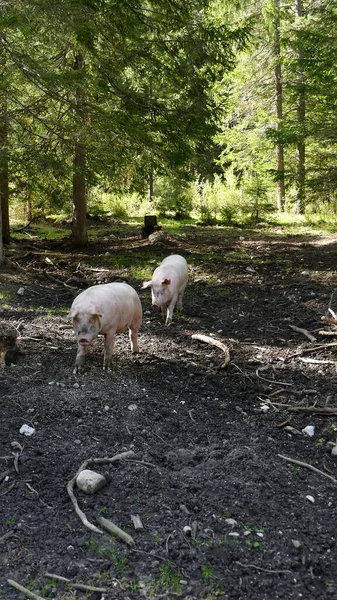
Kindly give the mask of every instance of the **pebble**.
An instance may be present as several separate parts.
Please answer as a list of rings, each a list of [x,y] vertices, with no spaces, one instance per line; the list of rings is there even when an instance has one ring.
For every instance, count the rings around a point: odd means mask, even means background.
[[[226,524],[233,526],[237,525],[237,521],[235,519],[231,518],[226,518],[225,521]]]
[[[228,535],[228,536],[235,537],[235,538],[239,537],[240,534],[237,532],[230,532]]]
[[[298,540],[292,540],[292,542],[295,548],[300,548],[301,546],[301,542]]]
[[[315,503],[315,500],[313,496],[309,495],[308,496],[307,494],[306,499],[312,503]]]
[[[104,476],[96,472],[89,469],[85,469],[77,476],[76,481],[77,487],[87,494],[93,494],[105,485],[106,485],[106,480]]]
[[[302,433],[306,434],[307,436],[312,437],[314,434],[314,430],[315,430],[314,426],[310,425],[309,425],[302,429]]]
[[[136,411],[138,408],[139,407],[135,404],[131,404],[128,406],[128,410],[131,411]]]

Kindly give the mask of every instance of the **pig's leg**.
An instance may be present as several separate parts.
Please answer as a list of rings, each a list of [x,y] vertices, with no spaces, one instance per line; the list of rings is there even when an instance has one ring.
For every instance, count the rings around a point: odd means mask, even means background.
[[[172,322],[173,313],[177,300],[177,295],[174,295],[171,301],[168,306],[166,319],[165,324],[165,325],[169,326]]]
[[[162,313],[162,317],[164,322],[166,321],[167,313],[167,304],[166,304],[164,305],[163,305],[161,309]]]
[[[104,356],[103,369],[109,370],[111,365],[111,361],[113,353],[115,340],[115,331],[113,331],[106,334],[105,337],[104,352]]]
[[[138,341],[138,334],[139,328],[133,327],[131,326],[129,329],[129,337],[131,345],[131,351],[134,352],[139,352]]]
[[[74,370],[73,371],[74,374],[78,373],[82,366],[84,365],[86,353],[87,353],[89,345],[86,345],[88,346],[78,344],[78,349],[76,357],[75,366]]]
[[[181,292],[178,296],[177,303],[177,309],[178,311],[182,311],[182,307],[183,307],[182,303],[183,293],[185,292]]]

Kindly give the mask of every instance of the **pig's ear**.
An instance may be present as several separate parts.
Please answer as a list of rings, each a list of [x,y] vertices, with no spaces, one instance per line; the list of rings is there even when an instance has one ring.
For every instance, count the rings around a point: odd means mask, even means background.
[[[152,286],[152,280],[145,282],[143,282],[143,284],[141,288],[142,290]]]
[[[102,314],[100,310],[95,306],[91,306],[89,310],[89,312],[92,317],[96,317],[96,316],[100,318],[102,317]]]
[[[161,285],[163,286],[168,285],[171,283],[171,280],[167,279],[165,279],[161,281]]]
[[[78,313],[75,313],[74,309],[71,309],[67,316],[67,317],[69,320],[73,318],[77,318],[76,317]]]

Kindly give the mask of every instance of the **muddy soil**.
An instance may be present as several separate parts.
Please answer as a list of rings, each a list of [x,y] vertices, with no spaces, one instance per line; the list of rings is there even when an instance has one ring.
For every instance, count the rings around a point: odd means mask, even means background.
[[[5,253],[14,262],[0,271],[1,323],[18,331],[20,352],[0,369],[0,558],[0,599],[22,600],[27,596],[7,581],[12,580],[45,599],[69,600],[80,598],[99,600],[151,598],[283,600],[337,598],[336,524],[337,518],[337,459],[331,452],[337,436],[337,387],[335,338],[320,334],[334,329],[321,321],[336,283],[336,237],[286,236],[282,231],[250,233],[188,227],[154,245],[139,238],[137,232],[120,224],[120,233],[109,239],[107,222],[100,238],[91,241],[87,251],[71,251],[66,241],[15,240]],[[124,279],[139,291],[145,315],[139,338],[140,355],[131,355],[127,332],[118,336],[111,372],[102,370],[102,337],[91,346],[82,375],[73,375],[76,345],[66,314],[75,295],[89,285]],[[159,313],[151,309],[149,291],[140,292],[141,282],[128,267],[109,268],[109,259],[123,255],[138,264],[145,259],[155,266],[171,252],[182,253],[190,265],[190,277],[182,313],[175,314],[171,327],[164,327]],[[78,517],[66,488],[84,461],[130,452],[118,462],[95,464],[91,468],[104,475],[108,483],[92,496],[74,488],[79,505],[91,524],[98,526],[97,518],[106,517],[134,538],[132,547],[116,536],[91,531]],[[225,366],[225,353],[219,348],[191,338],[196,332],[215,338],[228,347],[231,361]],[[24,423],[35,429],[31,437],[19,433]],[[307,330],[317,339],[316,343],[290,326]],[[135,530],[133,516],[138,514],[144,528]],[[313,437],[301,432],[309,425],[314,427]],[[76,583],[91,587],[87,591],[76,589]]]

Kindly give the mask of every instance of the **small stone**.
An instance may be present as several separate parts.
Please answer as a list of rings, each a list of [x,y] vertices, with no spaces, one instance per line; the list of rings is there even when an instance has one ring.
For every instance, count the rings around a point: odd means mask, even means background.
[[[17,294],[21,296],[23,296],[25,292],[25,288],[24,287],[20,287],[17,291]]]
[[[78,384],[77,382],[73,384],[73,388],[78,389],[80,387],[79,382]]]
[[[315,500],[313,496],[309,495],[308,496],[307,494],[306,499],[312,503],[315,503]]]
[[[315,430],[314,426],[309,425],[302,429],[302,433],[306,434],[307,436],[312,437],[314,434],[314,430]]]
[[[229,536],[237,538],[239,537],[239,533],[235,532],[231,532],[227,535]]]
[[[139,408],[138,407],[136,404],[132,404],[128,406],[128,410],[131,411],[135,411]]]
[[[337,457],[337,447],[336,445],[332,447],[331,451],[331,455],[335,457]]]
[[[192,534],[192,528],[189,526],[184,526],[183,529],[184,534],[187,536],[191,536]]]
[[[257,532],[256,535],[261,538],[263,538],[264,537],[262,532]]]
[[[298,540],[292,540],[293,546],[296,548],[300,548],[301,546],[301,542]]]
[[[88,494],[93,494],[105,485],[106,485],[106,480],[104,476],[89,469],[85,469],[80,473],[76,479],[76,483],[79,489]]]
[[[231,518],[226,518],[225,521],[225,523],[231,526],[233,526],[237,525],[237,521],[235,519]]]
[[[25,424],[23,425],[22,425],[19,431],[20,431],[20,433],[26,436],[31,436],[35,433],[35,429],[32,427],[26,424]]]

